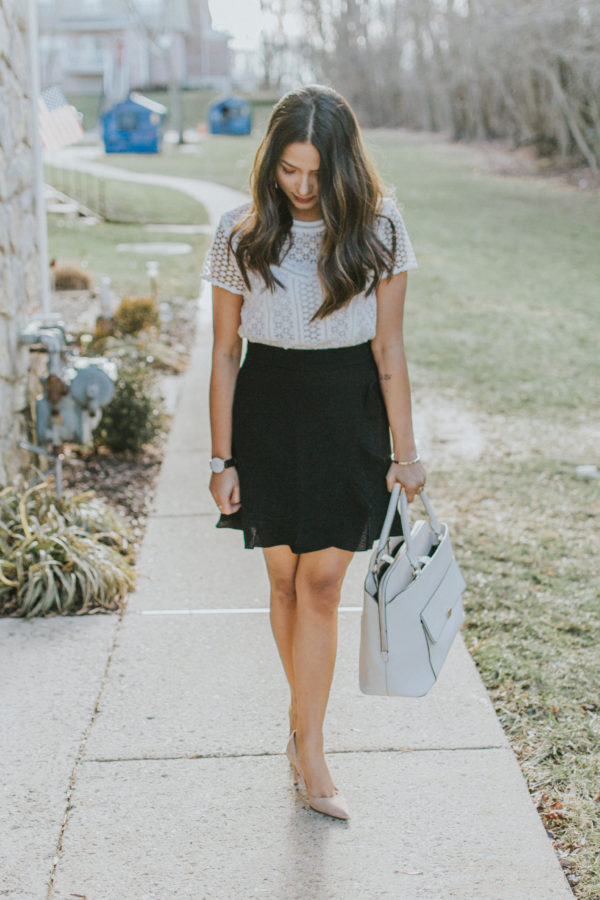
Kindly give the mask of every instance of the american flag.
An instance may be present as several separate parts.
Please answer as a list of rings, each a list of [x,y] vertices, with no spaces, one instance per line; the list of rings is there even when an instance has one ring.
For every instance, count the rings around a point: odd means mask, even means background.
[[[52,150],[75,143],[80,140],[83,135],[83,130],[76,110],[68,101],[60,87],[54,86],[42,91],[39,100],[39,122],[41,142],[46,149]]]

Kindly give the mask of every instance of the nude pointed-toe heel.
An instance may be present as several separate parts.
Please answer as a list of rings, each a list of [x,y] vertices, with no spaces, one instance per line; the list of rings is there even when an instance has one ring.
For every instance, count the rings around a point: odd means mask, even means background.
[[[343,794],[336,788],[333,797],[316,797],[307,792],[308,801],[310,806],[317,811],[335,818],[346,820],[350,819],[350,815],[347,802]]]
[[[295,743],[295,730],[290,735],[286,749],[286,753],[292,770],[293,778],[293,782],[296,787],[298,785],[299,775]]]
[[[286,750],[286,752],[294,773],[294,784],[298,784],[299,777],[301,778],[305,788],[309,804],[314,810],[330,816],[344,820],[348,820],[350,816],[347,802],[343,794],[336,788],[333,796],[329,797],[318,797],[309,793],[304,779],[298,765],[295,737],[296,734],[294,730],[290,736]]]

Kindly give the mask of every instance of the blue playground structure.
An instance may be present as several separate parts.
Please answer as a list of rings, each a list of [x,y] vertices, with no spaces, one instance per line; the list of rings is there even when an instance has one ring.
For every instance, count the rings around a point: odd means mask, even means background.
[[[231,96],[213,103],[209,108],[209,129],[211,134],[247,135],[251,133],[252,118],[250,104],[245,100]]]
[[[163,121],[167,113],[166,107],[135,92],[131,92],[127,99],[115,105],[102,116],[104,145],[106,153],[132,152],[137,153],[157,153],[161,151]]]

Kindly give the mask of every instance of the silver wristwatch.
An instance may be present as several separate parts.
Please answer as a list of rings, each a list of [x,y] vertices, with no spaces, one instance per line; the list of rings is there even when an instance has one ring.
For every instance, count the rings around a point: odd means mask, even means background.
[[[213,473],[221,473],[227,468],[231,467],[235,465],[235,458],[225,459],[218,457],[212,457],[209,464]]]

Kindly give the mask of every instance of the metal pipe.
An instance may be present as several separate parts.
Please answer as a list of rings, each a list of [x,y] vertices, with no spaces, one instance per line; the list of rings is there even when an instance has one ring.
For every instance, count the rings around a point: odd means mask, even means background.
[[[39,109],[40,87],[37,0],[28,0],[28,52],[29,56],[31,113],[31,141],[33,156],[34,180],[34,191],[38,233],[38,242],[40,273],[41,277],[40,284],[41,304],[43,316],[51,315],[51,303],[46,213],[44,195],[42,151],[39,124]]]
[[[24,440],[18,442],[19,447],[48,458],[53,461],[53,466],[55,481],[55,491],[57,496],[61,496],[63,491],[63,471],[64,453],[60,453],[56,454]],[[40,481],[36,477],[35,482]]]

